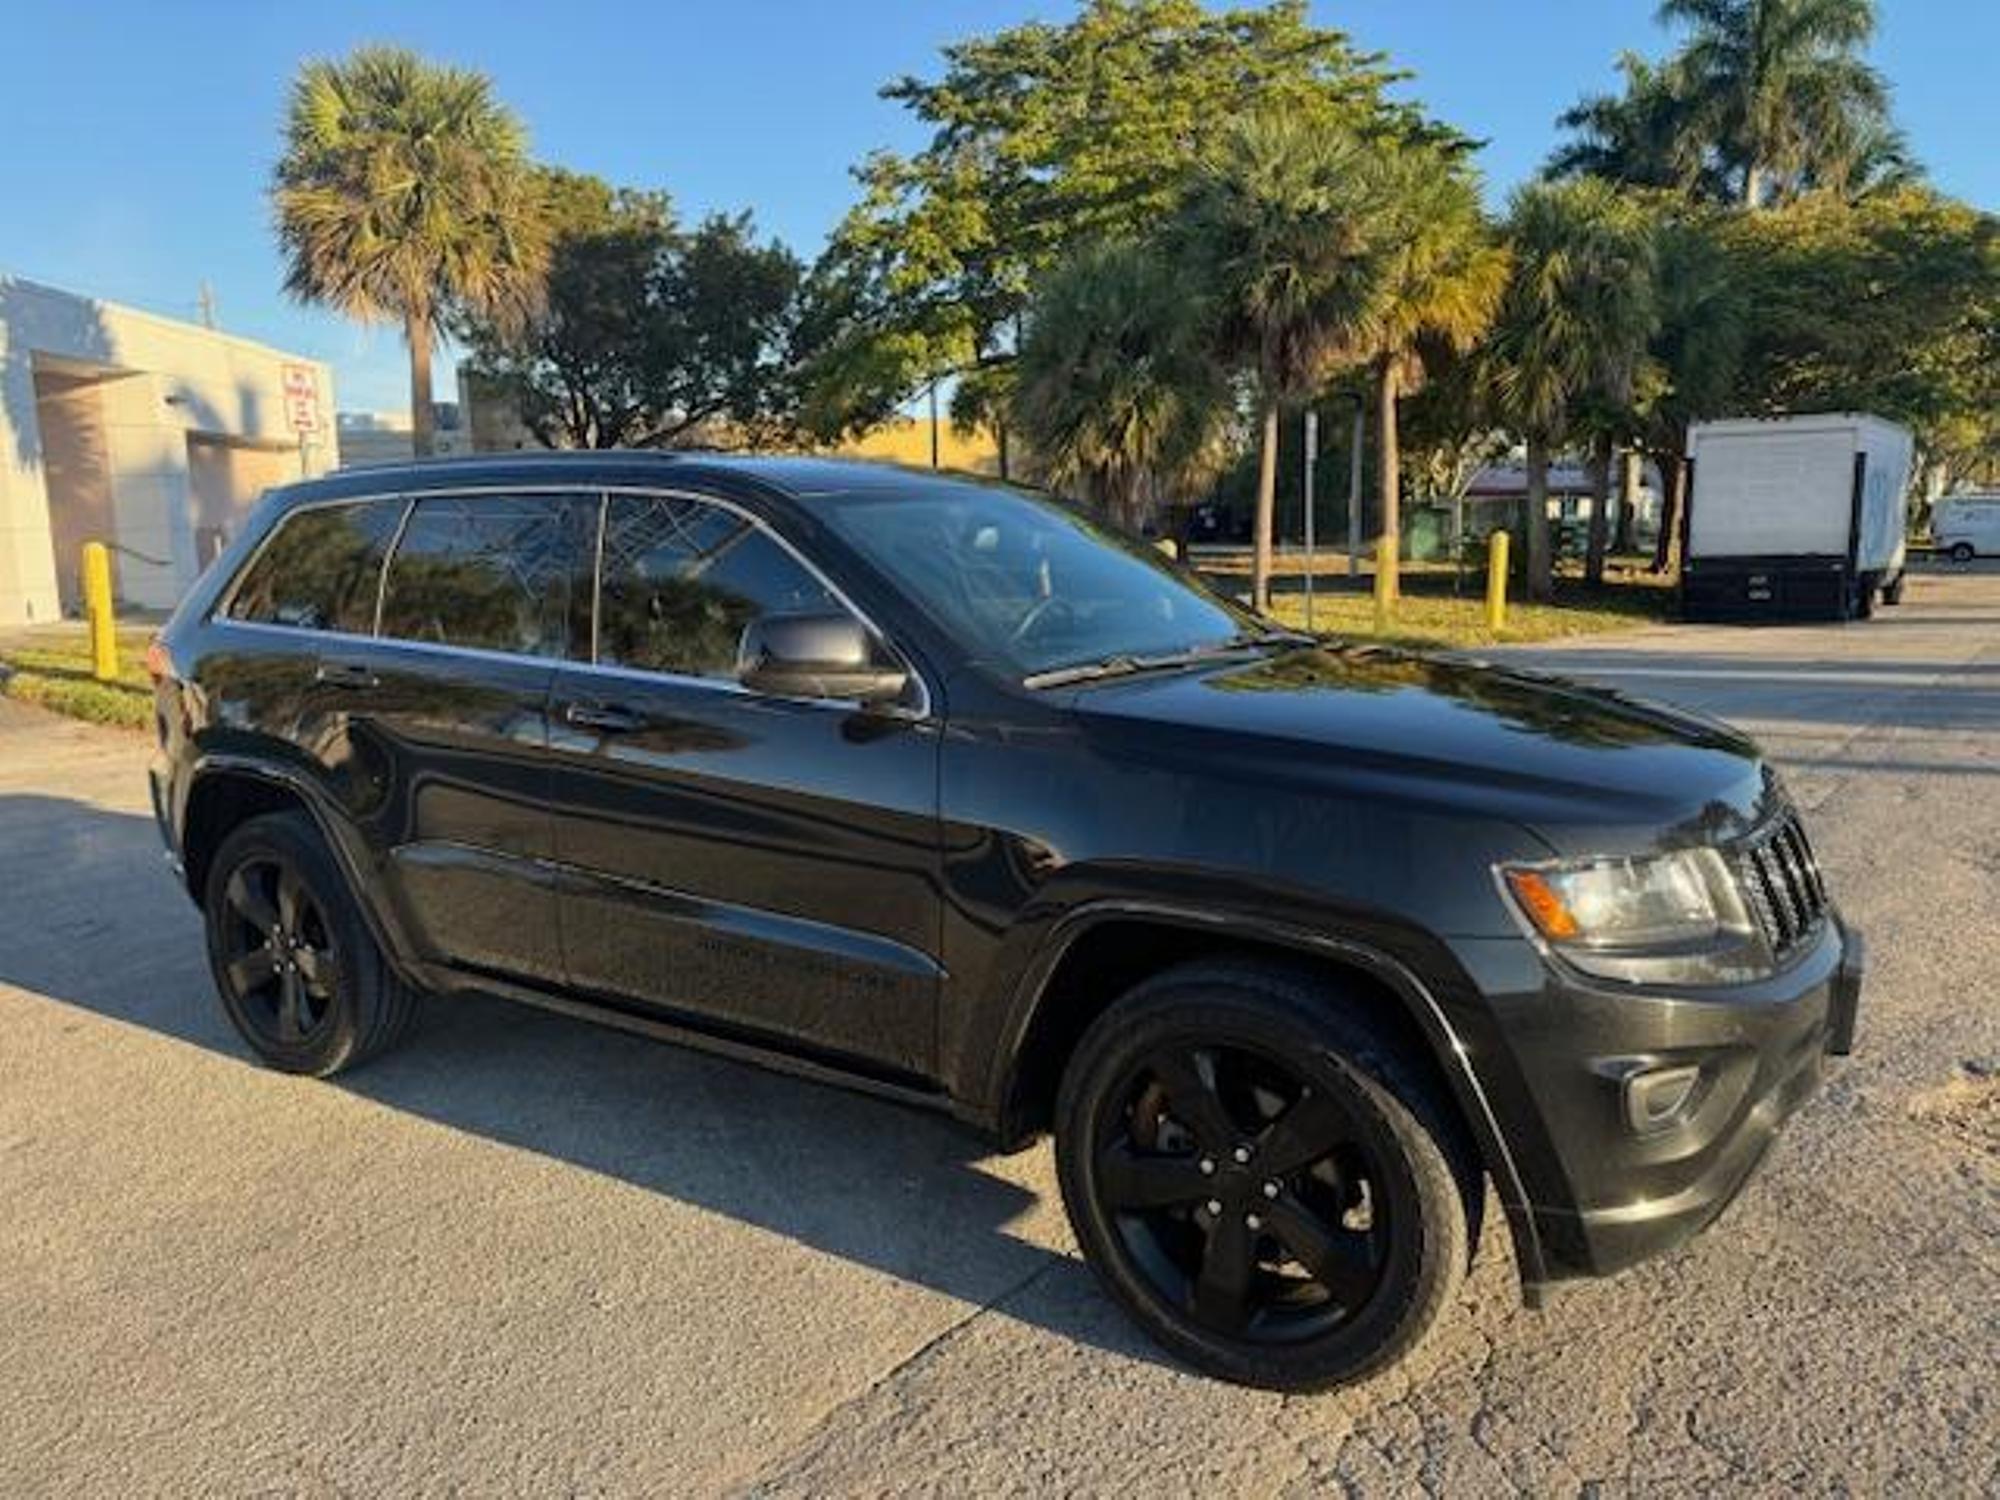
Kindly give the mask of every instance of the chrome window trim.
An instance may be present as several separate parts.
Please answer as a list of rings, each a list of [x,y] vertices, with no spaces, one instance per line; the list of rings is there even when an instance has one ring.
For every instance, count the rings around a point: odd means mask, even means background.
[[[788,702],[856,712],[865,706],[855,699],[809,698],[757,693],[736,680],[661,672],[596,662],[597,608],[593,597],[592,660],[582,661],[410,640],[383,635],[379,628],[388,572],[417,502],[434,497],[553,495],[599,496],[598,560],[593,570],[593,594],[601,588],[602,541],[611,495],[685,500],[722,508],[759,530],[789,555],[906,667],[919,691],[916,707],[878,706],[871,710],[918,722],[931,720],[936,699],[927,678],[908,655],[896,647],[887,632],[832,579],[762,517],[725,497],[674,486],[538,482],[388,491],[302,501],[288,508],[242,565],[223,596],[208,614],[211,624],[350,642],[363,641],[476,659],[528,663],[673,686],[697,686],[772,702]],[[226,608],[257,559],[293,516],[310,510],[401,499],[405,506],[378,580],[375,631],[368,635],[231,618]]]

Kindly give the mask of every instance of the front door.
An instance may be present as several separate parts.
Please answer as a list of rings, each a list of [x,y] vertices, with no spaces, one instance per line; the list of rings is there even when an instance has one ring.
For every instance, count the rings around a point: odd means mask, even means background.
[[[844,609],[827,584],[757,520],[720,502],[677,495],[613,494],[605,500],[593,663],[559,669],[550,714],[555,842],[564,954],[572,987],[701,1025],[920,1077],[932,1071],[940,972],[937,822],[938,728],[926,718],[750,693],[736,681],[737,653],[744,626],[760,615]]]

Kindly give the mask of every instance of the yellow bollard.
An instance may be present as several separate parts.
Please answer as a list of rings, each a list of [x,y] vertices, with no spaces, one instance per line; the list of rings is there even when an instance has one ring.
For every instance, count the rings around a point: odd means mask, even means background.
[[[94,676],[101,681],[114,681],[120,676],[112,593],[112,581],[109,551],[101,542],[92,541],[85,544],[82,550],[83,585],[89,620]]]
[[[1506,530],[1497,530],[1489,536],[1489,562],[1486,604],[1486,623],[1489,632],[1498,636],[1504,629],[1506,621],[1510,539]]]
[[[1399,539],[1385,533],[1378,540],[1376,550],[1376,568],[1374,581],[1375,625],[1377,633],[1387,633],[1394,613],[1393,607],[1397,596],[1396,582],[1399,551]]]

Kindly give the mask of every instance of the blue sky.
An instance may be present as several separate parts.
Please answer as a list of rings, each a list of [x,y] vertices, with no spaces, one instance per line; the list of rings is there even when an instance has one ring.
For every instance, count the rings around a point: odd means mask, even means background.
[[[810,256],[851,198],[849,167],[876,146],[910,147],[921,140],[901,111],[875,96],[888,78],[933,71],[940,43],[1069,6],[1030,0],[657,0],[513,8],[490,0],[298,4],[33,0],[8,21],[0,95],[0,269],[175,315],[193,317],[201,281],[213,283],[222,327],[332,361],[342,407],[400,408],[407,396],[398,337],[285,302],[264,194],[287,80],[300,59],[387,40],[487,71],[528,124],[541,157],[628,184],[667,187],[686,212],[752,207],[763,226]],[[1482,161],[1495,198],[1535,169],[1554,141],[1553,117],[1583,90],[1608,86],[1619,49],[1662,50],[1650,0],[1317,0],[1314,14],[1417,75],[1407,87],[1444,118],[1490,142]],[[2000,5],[1990,0],[1885,0],[1874,58],[1894,85],[1899,117],[1938,185],[1988,210],[2000,209],[2000,95],[1990,77],[2000,46]]]

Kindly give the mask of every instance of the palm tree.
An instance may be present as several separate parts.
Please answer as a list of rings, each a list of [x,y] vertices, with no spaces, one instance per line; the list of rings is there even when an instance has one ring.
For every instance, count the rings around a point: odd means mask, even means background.
[[[293,83],[285,128],[285,148],[274,174],[273,195],[289,293],[303,301],[323,303],[364,321],[399,321],[410,353],[413,437],[420,457],[432,451],[431,356],[441,326],[463,311],[503,324],[524,318],[538,300],[548,257],[548,229],[518,120],[494,98],[489,80],[478,73],[430,64],[407,50],[365,46],[341,61],[308,61]]]
[[[1366,348],[1381,297],[1384,265],[1379,243],[1386,223],[1380,148],[1292,115],[1261,114],[1226,129],[1216,154],[1199,171],[1174,235],[1177,250],[1201,268],[1202,283],[1215,289],[1218,349],[1252,376],[1263,428],[1254,526],[1253,603],[1260,611],[1269,607],[1278,435],[1281,409],[1310,397],[1335,363]]]
[[[1140,530],[1153,497],[1201,478],[1215,458],[1230,399],[1224,375],[1212,356],[1212,335],[1200,300],[1178,269],[1149,248],[1120,244],[1086,249],[1058,266],[1043,282],[1030,306],[1026,332],[1014,364],[1010,405],[1015,425],[1054,485],[1077,488],[1130,530]]]
[[[1558,118],[1557,125],[1572,134],[1551,156],[1544,171],[1552,178],[1593,176],[1632,186],[1664,189],[1705,197],[1722,197],[1723,188],[1713,167],[1689,91],[1686,68],[1677,57],[1656,65],[1628,50],[1616,63],[1624,79],[1623,93],[1587,95]]]
[[[1377,410],[1381,536],[1393,541],[1400,538],[1400,484],[1399,397],[1425,375],[1422,350],[1464,352],[1475,344],[1493,320],[1507,277],[1507,253],[1488,230],[1476,179],[1461,157],[1431,147],[1409,147],[1386,155],[1389,206],[1384,226],[1383,275],[1379,305],[1368,324],[1366,345]],[[1392,598],[1397,591],[1396,547],[1378,548],[1378,565],[1391,568],[1386,589]]]
[[[1546,510],[1548,472],[1554,446],[1573,435],[1581,418],[1628,406],[1655,318],[1653,303],[1654,260],[1646,216],[1634,202],[1600,179],[1530,184],[1516,193],[1508,221],[1513,268],[1487,352],[1489,387],[1501,418],[1525,441],[1528,473],[1525,533],[1528,594],[1546,600],[1553,588]],[[1593,512],[1593,550],[1601,567],[1606,496],[1599,494]]]
[[[1663,24],[1686,24],[1691,34],[1678,59],[1695,114],[1740,184],[1740,202],[1752,208],[1795,192],[1815,177],[1846,176],[1839,155],[1888,127],[1888,93],[1882,77],[1858,55],[1874,36],[1874,0],[1662,0],[1658,14]]]

